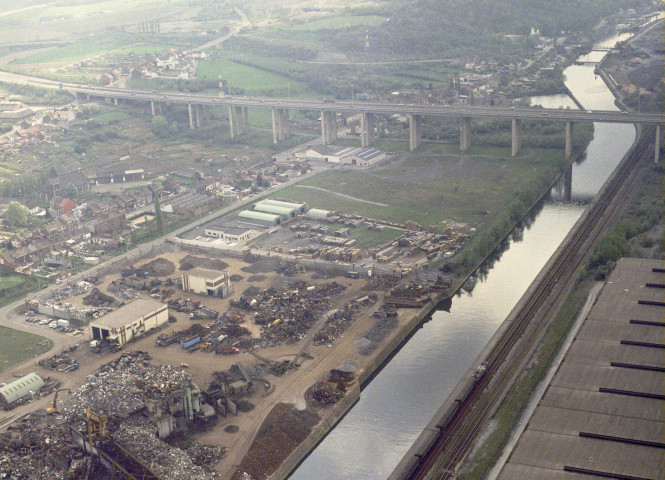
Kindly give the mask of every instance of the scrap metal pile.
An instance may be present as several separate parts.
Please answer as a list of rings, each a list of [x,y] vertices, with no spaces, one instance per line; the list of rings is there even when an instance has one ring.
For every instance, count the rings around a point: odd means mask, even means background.
[[[371,294],[362,296],[345,305],[343,308],[336,311],[329,316],[324,325],[316,334],[314,340],[314,345],[332,344],[334,340],[342,335],[345,330],[349,327],[354,320],[354,312],[367,307],[374,305],[378,299],[377,294]]]
[[[46,297],[56,302],[60,302],[63,300],[73,297],[85,294],[96,286],[93,283],[82,280],[70,285],[65,285],[54,290],[50,296]]]
[[[83,304],[98,307],[118,308],[124,304],[124,302],[121,302],[109,295],[104,294],[99,288],[95,287],[90,292],[87,296],[83,297]]]
[[[47,370],[70,371],[74,370],[78,368],[78,362],[66,353],[63,352],[44,359],[39,360],[39,365]]]
[[[123,278],[112,282],[107,286],[107,291],[115,294],[122,299],[127,301],[135,299],[139,297],[140,293],[136,289],[131,286],[127,285]]]
[[[236,308],[254,312],[254,322],[263,326],[260,338],[256,341],[255,345],[263,348],[280,344],[292,344],[303,338],[324,312],[328,311],[332,305],[332,297],[342,292],[346,287],[335,282],[314,286],[308,286],[303,280],[290,283],[288,291],[281,293],[274,288],[270,288],[259,293],[252,298],[244,295],[237,300],[231,301],[231,305]]]
[[[72,421],[87,409],[106,415],[125,415],[143,408],[147,400],[163,400],[179,390],[190,380],[190,375],[178,368],[170,365],[152,366],[148,363],[150,356],[142,352],[125,352],[117,359],[101,366],[96,372],[88,376],[85,382],[77,391],[73,393],[60,409],[68,421]]]
[[[15,480],[76,480],[84,478],[85,466],[84,452],[73,441],[62,425],[52,425],[46,423],[44,417],[35,412],[8,427],[7,432],[0,434],[0,478]]]
[[[220,478],[213,470],[216,463],[221,459],[225,452],[223,448],[196,444],[185,450],[170,445],[160,440],[156,434],[156,428],[148,420],[141,417],[134,417],[124,422],[112,433],[114,441],[130,452],[140,461],[163,480],[215,480]]]

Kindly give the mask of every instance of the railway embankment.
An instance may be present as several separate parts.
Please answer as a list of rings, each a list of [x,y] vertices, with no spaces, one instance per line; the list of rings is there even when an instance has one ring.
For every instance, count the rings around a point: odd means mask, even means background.
[[[420,465],[426,457],[432,459],[435,443],[440,446],[445,443],[442,438],[465,438],[464,443],[451,446],[445,452],[449,459],[442,468],[441,462],[437,463],[437,470],[454,471],[468,452],[472,443],[471,437],[479,434],[485,421],[491,418],[536,348],[547,330],[548,321],[558,313],[562,303],[575,284],[578,267],[591,252],[595,240],[600,234],[616,217],[622,202],[627,196],[626,190],[634,189],[639,182],[638,162],[648,163],[645,157],[653,140],[653,133],[650,131],[635,142],[620,164],[608,179],[590,206],[571,230],[563,242],[479,356],[460,383],[467,381],[481,362],[490,361],[490,369],[487,375],[480,380],[476,393],[486,388],[495,390],[461,400],[456,420],[462,419],[464,412],[478,418],[466,422],[472,427],[460,433],[462,420],[447,431],[439,431],[435,439],[427,428],[406,455],[391,476],[391,480],[411,478],[411,474],[418,468],[418,478],[429,478],[426,474],[427,469]],[[452,394],[443,406],[459,399]],[[477,405],[473,405],[479,395],[485,398]],[[627,188],[621,189],[625,179],[629,179]],[[429,444],[423,444],[422,438],[431,440]],[[419,459],[414,465],[413,456]],[[462,409],[464,401],[469,402]],[[453,393],[459,393],[457,387]]]

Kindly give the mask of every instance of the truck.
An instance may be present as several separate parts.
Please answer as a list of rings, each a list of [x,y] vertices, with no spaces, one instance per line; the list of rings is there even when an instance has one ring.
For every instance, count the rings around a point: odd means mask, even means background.
[[[197,336],[190,337],[180,340],[180,344],[183,349],[186,349],[192,347],[196,345],[201,342],[201,338],[199,335],[195,335]]]
[[[59,328],[66,329],[70,328],[70,323],[68,320],[60,319],[57,322],[58,329]]]
[[[205,307],[201,307],[199,311],[197,312],[190,313],[190,320],[203,319],[207,319],[214,320],[218,318],[219,312]]]

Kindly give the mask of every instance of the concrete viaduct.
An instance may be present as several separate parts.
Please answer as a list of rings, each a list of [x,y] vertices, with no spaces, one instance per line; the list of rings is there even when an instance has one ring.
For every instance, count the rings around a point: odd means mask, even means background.
[[[190,129],[201,127],[206,107],[228,107],[231,138],[247,133],[249,127],[248,108],[266,108],[272,110],[273,143],[279,143],[289,135],[289,110],[319,111],[321,115],[321,136],[323,145],[333,143],[337,137],[336,113],[361,114],[361,147],[370,146],[374,139],[374,114],[405,114],[409,116],[410,150],[414,150],[420,145],[422,138],[422,120],[424,116],[460,117],[460,152],[466,152],[471,144],[471,118],[511,119],[512,123],[512,140],[511,153],[515,157],[521,149],[522,120],[545,120],[566,122],[565,133],[565,157],[570,158],[572,151],[573,127],[576,122],[593,122],[656,125],[655,158],[657,162],[661,136],[665,118],[664,114],[560,109],[485,107],[457,105],[406,104],[319,100],[282,99],[208,95],[121,89],[102,87],[71,86],[65,87],[80,99],[113,101],[116,105],[121,101],[150,102],[153,116],[159,113],[165,104],[184,104],[188,106]]]

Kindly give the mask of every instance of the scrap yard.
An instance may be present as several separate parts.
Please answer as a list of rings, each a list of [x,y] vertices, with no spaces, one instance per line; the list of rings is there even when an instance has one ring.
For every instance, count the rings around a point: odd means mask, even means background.
[[[171,247],[151,257],[64,285],[26,301],[26,321],[71,337],[73,345],[39,360],[34,386],[6,399],[0,432],[0,472],[12,479],[108,479],[115,468],[117,478],[203,479],[226,478],[263,478],[277,469],[303,440],[321,429],[329,413],[348,408],[357,396],[363,373],[390,339],[410,320],[409,309],[427,306],[439,292],[433,284],[381,276],[349,275],[340,270],[312,270],[274,258],[208,256]]]

